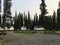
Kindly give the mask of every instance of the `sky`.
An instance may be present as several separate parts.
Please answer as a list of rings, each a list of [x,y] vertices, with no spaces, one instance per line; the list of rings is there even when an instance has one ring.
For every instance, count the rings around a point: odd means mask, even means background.
[[[17,11],[17,13],[21,12],[19,13],[24,13],[24,11],[27,15],[28,11],[30,11],[30,14],[32,18],[35,14],[36,12],[39,16],[40,12],[39,6],[40,7],[39,5],[41,4],[41,0],[12,0],[12,8],[11,6],[12,16],[16,15],[15,14],[15,11]],[[57,11],[59,2],[59,0],[45,0],[45,2],[47,6],[48,7],[46,7],[48,12],[50,12],[46,15],[52,15],[54,10]]]

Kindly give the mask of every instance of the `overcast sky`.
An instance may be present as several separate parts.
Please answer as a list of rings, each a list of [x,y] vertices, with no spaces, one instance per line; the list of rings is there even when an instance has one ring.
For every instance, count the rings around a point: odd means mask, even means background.
[[[39,6],[40,8],[39,4],[41,4],[41,0],[12,0],[12,8],[11,9],[13,17],[15,13],[15,11],[23,13],[25,12],[27,15],[28,11],[30,11],[31,17],[37,12],[38,16],[40,13],[40,11]],[[60,0],[45,0],[45,4],[46,3],[49,14],[47,15],[52,15],[53,11],[55,10],[56,11],[58,7],[59,1]]]

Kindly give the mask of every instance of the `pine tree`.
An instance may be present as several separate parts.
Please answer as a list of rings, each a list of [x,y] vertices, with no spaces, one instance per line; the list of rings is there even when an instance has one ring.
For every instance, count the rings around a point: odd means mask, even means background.
[[[60,29],[60,0],[59,2],[59,8],[57,10],[57,28]]]
[[[36,12],[35,16],[36,20],[35,18],[36,24],[37,27],[38,23],[38,17]]]
[[[18,31],[18,25],[19,27],[18,20],[17,18],[14,22],[14,31]]]
[[[17,20],[18,16],[17,17],[17,12],[15,12],[15,16],[13,17],[14,21]]]
[[[4,11],[3,14],[3,24],[5,28],[6,24],[6,18],[10,17],[9,18],[11,19],[12,18],[11,15],[11,8],[12,4],[11,6],[11,0],[4,0],[4,3],[3,8],[4,6],[3,11]],[[8,27],[8,26],[7,25],[7,27]]]
[[[11,24],[11,22],[6,23],[7,20],[5,19],[9,18],[9,21],[12,17],[11,14],[11,9],[12,3],[11,5],[11,0],[4,0],[3,5],[3,32],[4,34],[5,26],[7,26],[7,28],[10,28]]]
[[[44,20],[43,22],[44,19],[44,16],[48,13],[46,7],[45,0],[41,0],[42,2],[40,5],[41,15],[39,17],[39,21],[40,25],[43,25]]]
[[[38,26],[38,18],[37,13],[35,13],[34,20],[35,27],[36,26]]]
[[[40,4],[41,16],[43,17],[48,13],[46,7],[45,0],[40,0],[43,2]]]
[[[1,25],[1,14],[0,16],[0,27]]]
[[[25,30],[28,30],[28,19],[26,14],[24,17],[25,28],[26,26],[27,29]]]
[[[21,28],[23,25],[23,14],[19,13],[18,18],[19,30],[21,30]]]
[[[13,17],[14,21],[14,30],[18,30],[18,19],[17,12],[15,12],[15,16]]]
[[[18,17],[16,14],[17,17],[15,18],[14,25],[14,30],[18,30],[16,31],[21,30],[21,28],[23,25],[23,13],[22,15],[19,11]]]
[[[0,1],[0,27],[1,25],[1,0]]]
[[[27,27],[30,31],[31,21],[30,16],[30,12],[28,10],[28,27]]]
[[[25,16],[26,16],[24,11],[23,20],[23,26],[25,26]]]
[[[56,15],[55,10],[52,17],[53,27],[53,29],[55,29],[56,23]]]
[[[1,0],[0,1],[0,16],[1,14]]]

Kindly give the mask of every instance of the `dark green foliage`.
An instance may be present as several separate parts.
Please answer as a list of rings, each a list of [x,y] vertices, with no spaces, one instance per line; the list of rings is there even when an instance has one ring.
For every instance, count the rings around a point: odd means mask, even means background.
[[[27,29],[31,30],[30,29],[31,23],[30,15],[30,12],[28,10],[28,25]]]
[[[25,30],[34,30],[35,23],[34,20],[31,20],[29,10],[28,12],[28,16],[26,15],[24,15],[24,24],[27,29]]]
[[[13,17],[11,16],[11,6],[13,5],[11,4],[11,0],[4,0],[4,4],[3,4],[3,27],[7,26],[7,27],[10,27],[10,24],[7,23],[6,21],[8,20],[6,18],[8,18],[9,17],[10,20]],[[11,23],[9,22],[9,23]],[[7,25],[6,25],[7,24]]]
[[[30,12],[28,10],[28,17],[27,14],[24,18],[25,25],[28,31],[29,29],[30,31],[31,25],[31,21],[30,16]]]
[[[23,25],[23,16],[20,12],[18,16],[19,17],[15,17],[14,24],[14,30],[21,30],[21,28]],[[17,16],[16,12],[15,15],[16,16]]]
[[[27,16],[28,15],[24,16],[24,20],[25,26],[28,30],[28,21]]]
[[[40,0],[42,1],[40,5],[41,14],[39,16],[39,20],[37,14],[37,12],[35,15],[33,21],[30,16],[30,12],[28,10],[28,15],[25,14],[25,11],[24,13],[24,17],[23,14],[19,13],[18,17],[16,12],[15,14],[14,23],[14,28],[18,30],[18,29],[21,30],[21,27],[24,26],[28,29],[25,30],[34,30],[35,25],[37,27],[43,27],[47,30],[52,30],[54,32],[55,29],[60,29],[60,2],[59,5],[59,9],[57,11],[57,19],[56,16],[55,10],[52,16],[46,16],[47,12],[48,14],[46,7],[45,0]]]
[[[17,31],[19,26],[18,21],[19,20],[15,20],[14,23],[14,30],[16,30]]]
[[[47,13],[48,13],[46,7],[45,0],[40,0],[42,1],[40,5],[41,15],[39,15],[39,22],[40,26],[44,26],[44,21],[45,19],[44,18]]]
[[[1,0],[0,1],[0,27],[1,25]]]
[[[30,30],[34,30],[35,24],[35,23],[32,19],[31,22]]]
[[[52,19],[53,29],[56,29],[56,15],[55,10],[52,17]]]
[[[37,12],[34,17],[35,26],[38,26],[38,19]]]
[[[1,2],[3,1],[0,0],[0,16],[1,14]]]
[[[13,17],[14,21],[17,20],[18,16],[17,17],[17,12],[15,12],[15,16]]]
[[[49,17],[50,16],[45,16],[44,19],[44,23],[43,27],[47,30],[50,29],[48,30],[52,30],[52,20],[51,16]]]
[[[18,20],[17,12],[15,12],[15,16],[13,17],[14,21],[14,30],[17,30],[18,28],[18,23],[17,18]]]
[[[11,5],[11,0],[4,0],[4,15],[8,17],[11,17],[11,9],[12,3]]]
[[[60,29],[60,1],[59,3],[59,8],[57,10],[57,28]]]
[[[23,14],[19,13],[18,18],[19,30],[21,30],[21,28],[23,25]]]
[[[41,16],[43,17],[48,13],[46,7],[45,0],[40,0],[43,2],[40,4]]]
[[[1,14],[0,16],[0,27],[1,25]]]

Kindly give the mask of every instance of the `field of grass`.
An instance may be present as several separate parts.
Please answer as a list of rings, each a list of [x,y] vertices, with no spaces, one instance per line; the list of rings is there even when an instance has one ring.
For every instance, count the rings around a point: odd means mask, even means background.
[[[3,37],[3,41],[1,42],[0,43],[3,45],[60,45],[60,35],[52,34],[23,34],[15,33],[11,31],[9,31],[6,33],[8,34]],[[40,32],[39,31],[39,33],[40,33]]]
[[[43,31],[32,31],[28,30],[30,31],[26,30],[28,31],[16,31],[15,33],[27,34],[37,34],[38,33],[43,34],[45,32]]]
[[[38,31],[26,30],[25,31],[23,30],[19,31],[15,31],[15,33],[26,34],[60,34],[60,31],[48,31],[50,30],[46,31]]]

